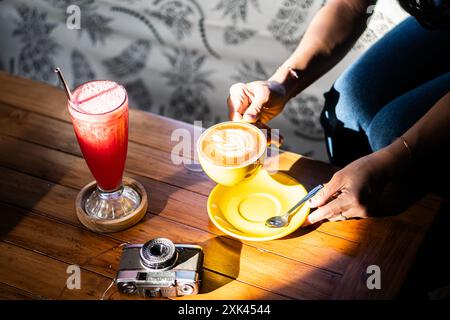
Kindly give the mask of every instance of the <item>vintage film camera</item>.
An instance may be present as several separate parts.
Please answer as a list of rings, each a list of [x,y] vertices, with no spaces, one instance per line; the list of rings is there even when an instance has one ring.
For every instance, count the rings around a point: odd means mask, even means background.
[[[145,297],[172,297],[198,294],[201,282],[201,274],[203,259],[203,251],[201,247],[196,245],[180,244],[175,244],[167,238],[155,238],[143,244],[128,245],[124,247],[116,279],[116,285],[121,293],[138,294]]]

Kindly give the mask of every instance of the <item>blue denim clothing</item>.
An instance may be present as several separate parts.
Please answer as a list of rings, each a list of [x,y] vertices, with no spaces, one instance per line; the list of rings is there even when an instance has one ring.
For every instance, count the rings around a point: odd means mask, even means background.
[[[450,90],[450,30],[428,30],[421,26],[414,18],[410,17],[398,25],[370,48],[358,59],[338,78],[330,91],[324,95],[326,99],[321,121],[324,128],[329,155],[332,162],[342,166],[361,156],[386,146],[406,131],[419,119],[442,97]]]

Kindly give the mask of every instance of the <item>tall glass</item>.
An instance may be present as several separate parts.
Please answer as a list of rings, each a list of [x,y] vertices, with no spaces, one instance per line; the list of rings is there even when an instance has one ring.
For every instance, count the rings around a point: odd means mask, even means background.
[[[112,81],[101,80],[84,83],[73,91],[73,100],[68,102],[68,106],[77,139],[86,162],[97,183],[97,187],[88,197],[85,202],[85,210],[90,217],[98,219],[118,219],[134,211],[139,205],[141,200],[138,192],[128,186],[124,186],[122,180],[126,160],[128,141],[128,98],[125,88]]]

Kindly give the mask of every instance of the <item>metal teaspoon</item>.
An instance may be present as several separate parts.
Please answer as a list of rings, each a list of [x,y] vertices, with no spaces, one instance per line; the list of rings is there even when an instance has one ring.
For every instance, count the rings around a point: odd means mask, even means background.
[[[319,190],[323,188],[323,187],[322,183],[314,188],[306,195],[285,214],[280,216],[274,216],[272,217],[267,219],[265,223],[266,226],[272,228],[280,228],[285,226],[288,225],[289,221],[289,217],[294,211],[308,200],[314,196]]]

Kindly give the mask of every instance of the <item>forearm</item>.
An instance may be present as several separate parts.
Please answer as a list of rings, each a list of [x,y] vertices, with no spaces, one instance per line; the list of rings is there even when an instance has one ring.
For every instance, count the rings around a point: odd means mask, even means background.
[[[400,139],[398,139],[388,146],[379,151],[380,157],[386,160],[386,172],[389,177],[395,177],[411,170],[419,166],[426,166],[429,159],[433,162],[432,166],[446,154],[446,150],[450,145],[450,91],[445,95],[421,118],[408,130],[402,136],[405,140],[407,145]]]
[[[277,70],[269,80],[276,81],[283,84],[287,92],[288,99],[296,95],[324,74],[341,60],[351,48],[362,33],[366,26],[366,15],[367,7],[374,1],[362,0],[345,1],[345,0],[330,1],[323,7],[319,11],[315,16],[309,26],[297,48],[291,55]],[[288,66],[298,71],[300,77],[296,79],[289,75]]]

